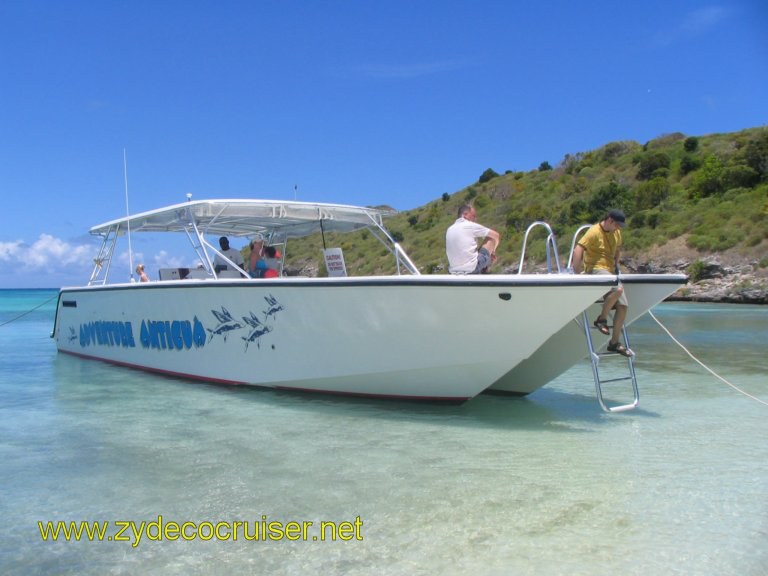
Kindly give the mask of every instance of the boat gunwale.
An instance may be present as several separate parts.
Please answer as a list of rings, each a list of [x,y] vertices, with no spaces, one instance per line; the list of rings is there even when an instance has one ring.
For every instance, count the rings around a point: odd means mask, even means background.
[[[495,287],[499,288],[569,286],[614,286],[620,283],[678,284],[686,280],[687,276],[683,274],[647,274],[619,276],[607,275],[535,274],[515,275],[397,275],[348,277],[319,277],[289,276],[267,279],[250,278],[228,279],[197,279],[167,280],[144,283],[120,283],[100,285],[61,287],[61,292],[85,291],[153,289],[170,288],[195,288],[252,287],[257,286],[272,287],[294,287],[307,288],[320,287],[411,286],[434,287]]]
[[[236,279],[199,279],[167,280],[144,283],[124,283],[99,285],[62,287],[60,292],[119,290],[133,290],[175,288],[191,289],[233,287],[247,288],[258,287],[288,287],[305,288],[328,287],[371,287],[392,286],[436,288],[443,287],[495,287],[499,288],[573,286],[604,286],[608,288],[617,284],[617,277],[604,275],[584,277],[575,277],[571,275],[516,275],[460,276],[444,275],[418,276],[403,275],[399,276],[375,276],[332,278],[324,277],[282,277],[271,279],[246,278]],[[674,283],[671,279],[663,283]]]

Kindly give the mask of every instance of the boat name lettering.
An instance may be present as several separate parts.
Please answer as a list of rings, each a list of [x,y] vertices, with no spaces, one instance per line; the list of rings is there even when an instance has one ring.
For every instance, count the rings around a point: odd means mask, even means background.
[[[158,321],[150,320],[142,320],[140,331],[140,340],[143,348],[164,349],[189,349],[193,346],[198,347],[204,346],[207,338],[205,328],[195,315],[194,321],[184,320],[162,320]]]
[[[79,337],[81,346],[98,345],[130,347],[135,347],[135,343],[132,329],[131,322],[117,321],[95,321],[81,324]]]

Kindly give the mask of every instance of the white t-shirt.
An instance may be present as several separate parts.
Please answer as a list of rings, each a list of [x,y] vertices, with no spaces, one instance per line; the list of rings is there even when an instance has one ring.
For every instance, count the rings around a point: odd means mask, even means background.
[[[236,264],[242,268],[244,265],[244,260],[240,251],[233,248],[228,248],[230,249],[221,251],[222,254],[231,260]],[[214,259],[214,266],[230,266],[226,261],[217,254]]]
[[[450,273],[472,273],[477,266],[478,254],[477,238],[483,238],[489,235],[490,229],[475,222],[462,218],[457,219],[448,229],[446,233],[446,252],[448,259]]]

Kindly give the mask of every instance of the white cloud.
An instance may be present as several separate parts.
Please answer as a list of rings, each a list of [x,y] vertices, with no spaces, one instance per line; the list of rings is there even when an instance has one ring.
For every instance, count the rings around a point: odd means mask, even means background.
[[[116,258],[113,259],[113,262],[128,267],[132,262],[134,266],[144,261],[144,254],[141,252],[134,251],[131,259],[128,251],[123,251],[118,254]]]
[[[165,250],[162,250],[153,257],[154,263],[157,268],[171,268],[192,267],[181,258],[169,255]]]
[[[12,242],[0,242],[0,260],[6,262],[14,261],[15,260],[23,245],[23,242],[19,240]]]
[[[11,264],[15,264],[23,270],[38,270],[42,269],[56,271],[74,267],[83,267],[90,266],[97,251],[92,245],[80,245],[72,244],[44,233],[31,245],[19,240],[11,242],[0,242],[0,260]]]
[[[68,241],[43,233],[34,242],[29,243],[22,240],[0,241],[0,261],[8,273],[0,279],[0,285],[7,286],[16,285],[22,287],[77,285],[86,282],[94,266],[94,260],[99,254],[99,239],[95,237],[91,243],[86,237],[82,240]],[[158,268],[192,268],[198,265],[198,260],[188,256],[189,248],[187,243],[164,239],[166,248],[170,246],[170,250],[162,249],[157,252],[145,250],[134,250],[132,260],[134,269],[138,263],[144,263],[151,277],[156,277]],[[110,274],[110,280],[128,279],[132,272],[128,250],[121,246],[114,256]],[[185,256],[174,255],[177,251]]]

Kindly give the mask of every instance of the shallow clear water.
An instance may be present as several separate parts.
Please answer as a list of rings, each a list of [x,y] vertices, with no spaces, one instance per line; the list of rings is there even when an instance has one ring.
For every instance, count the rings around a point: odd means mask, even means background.
[[[0,541],[0,573],[7,574],[437,574],[768,574],[768,407],[742,396],[698,367],[647,316],[631,328],[642,397],[638,410],[611,416],[599,410],[588,364],[582,364],[525,400],[484,396],[457,407],[333,398],[190,383],[57,354],[51,338],[54,302],[0,328],[0,514],[4,521]],[[708,366],[748,392],[768,401],[768,307],[664,304],[654,314]],[[275,521],[362,521],[360,540],[340,541],[151,541],[43,542],[37,521],[156,521],[159,514],[166,522]],[[0,291],[0,324],[56,295],[49,291]]]

